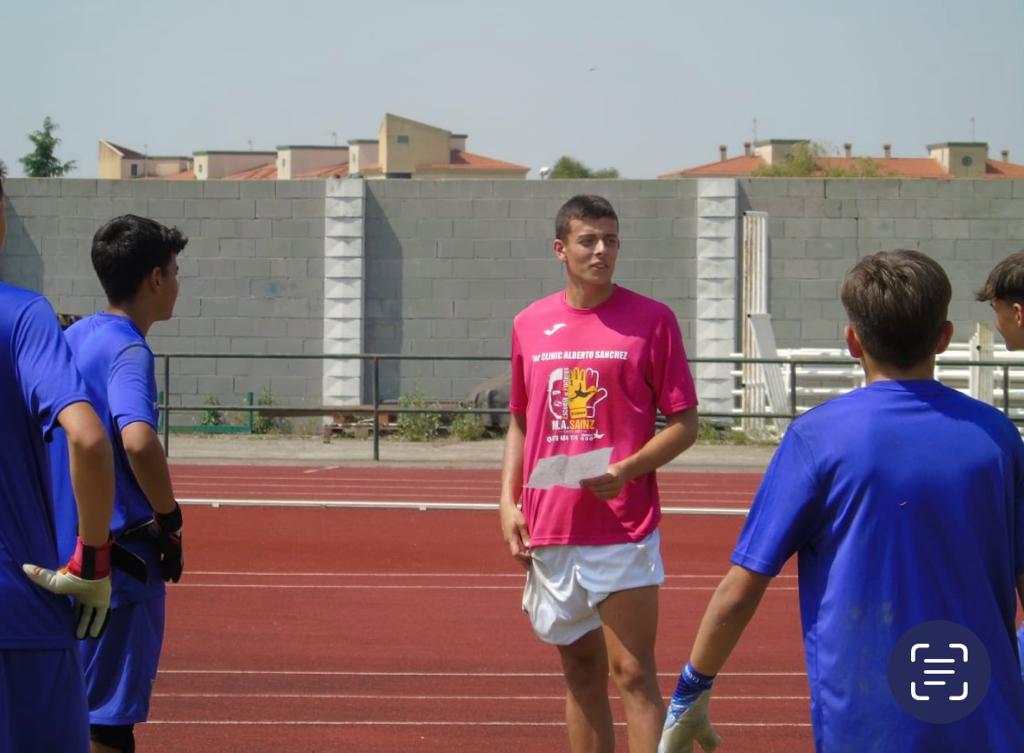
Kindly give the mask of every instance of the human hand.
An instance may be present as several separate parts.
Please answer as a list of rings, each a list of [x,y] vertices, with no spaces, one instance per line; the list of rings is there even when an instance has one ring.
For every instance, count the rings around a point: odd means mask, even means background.
[[[38,586],[54,594],[71,596],[73,600],[77,639],[88,637],[95,638],[102,634],[108,614],[111,593],[110,570],[110,541],[99,547],[88,546],[78,537],[74,554],[65,566],[55,571],[31,564],[23,564],[23,573]]]
[[[710,723],[708,715],[711,688],[714,678],[702,675],[695,670],[688,662],[681,672],[677,688],[671,700],[657,753],[692,753],[695,740],[706,753],[712,753],[719,746],[721,739]]]
[[[183,552],[182,535],[183,519],[180,507],[176,502],[174,510],[169,513],[155,512],[151,520],[123,532],[121,537],[127,540],[152,540],[159,550],[161,575],[164,581],[172,581],[176,583],[180,580],[183,570]]]
[[[621,493],[627,481],[621,470],[616,465],[608,466],[606,473],[600,476],[581,480],[579,485],[592,493],[600,499],[605,501],[613,499]]]
[[[499,503],[500,523],[503,538],[509,547],[511,555],[525,568],[529,567],[531,556],[529,548],[529,536],[526,524],[525,518],[519,508],[513,503]]]

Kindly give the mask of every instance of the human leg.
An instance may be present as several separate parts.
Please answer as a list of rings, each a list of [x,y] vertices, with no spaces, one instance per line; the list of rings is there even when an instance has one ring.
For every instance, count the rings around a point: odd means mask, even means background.
[[[90,725],[91,753],[135,753],[134,724],[112,726],[104,725]]]
[[[85,677],[94,751],[98,743],[114,750],[123,750],[130,741],[119,729],[146,721],[160,654],[164,620],[164,600],[162,596],[153,599],[119,606],[111,610],[106,631],[98,640],[80,642],[79,650]]]
[[[558,646],[563,673],[567,687],[566,704],[566,717],[570,742],[570,748],[573,753],[611,753],[614,748],[614,735],[608,695],[608,660],[604,636],[600,628],[588,633],[571,644]]]
[[[620,692],[627,721],[627,738],[630,753],[653,753],[657,747],[665,717],[665,710],[657,680],[654,652],[658,613],[658,586],[646,586],[612,593],[597,607],[604,625],[603,635],[612,677]]]
[[[88,716],[80,666],[72,648],[49,650],[0,650],[0,751],[7,753],[85,753],[88,749]]]

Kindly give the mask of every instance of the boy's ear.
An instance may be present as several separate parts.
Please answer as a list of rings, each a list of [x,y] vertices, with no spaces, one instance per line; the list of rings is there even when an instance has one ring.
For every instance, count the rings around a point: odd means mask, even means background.
[[[155,291],[159,289],[163,283],[163,270],[158,266],[151,270],[147,278],[148,283],[151,289]]]
[[[952,339],[954,331],[954,326],[952,322],[947,320],[943,325],[943,329],[936,347],[936,355],[946,351]]]
[[[553,249],[556,256],[561,262],[566,262],[565,251],[565,245],[563,241],[557,238],[553,242]]]
[[[1014,318],[1015,325],[1019,328],[1024,329],[1024,306],[1018,302],[1011,303],[1011,308]]]
[[[863,357],[864,353],[863,347],[855,330],[851,324],[847,324],[844,328],[844,338],[846,342],[848,351],[853,358],[859,360]]]

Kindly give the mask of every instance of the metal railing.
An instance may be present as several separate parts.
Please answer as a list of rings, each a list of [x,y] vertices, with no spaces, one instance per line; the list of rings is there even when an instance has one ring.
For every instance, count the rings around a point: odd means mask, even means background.
[[[174,412],[201,412],[211,410],[211,405],[170,405],[171,362],[175,359],[239,359],[262,360],[356,360],[370,364],[370,404],[302,406],[249,405],[243,406],[215,405],[217,411],[246,413],[251,417],[256,412],[263,414],[295,414],[297,410],[309,415],[329,415],[334,413],[365,414],[371,416],[371,429],[373,440],[373,460],[380,460],[379,444],[382,414],[418,414],[431,413],[483,415],[498,415],[507,413],[507,407],[495,408],[402,407],[391,401],[382,401],[380,393],[380,368],[382,362],[419,361],[508,362],[510,357],[379,354],[309,355],[194,353],[162,353],[155,356],[163,360],[163,379],[162,402],[160,406],[165,454],[170,452],[170,415]],[[789,367],[789,412],[700,411],[701,418],[744,419],[792,419],[798,416],[799,372],[803,369],[825,366],[855,367],[859,362],[848,358],[700,358],[689,358],[690,366],[705,364],[731,364],[738,368],[748,364],[777,364]],[[989,367],[1001,370],[1002,409],[1015,423],[1024,424],[1024,417],[1010,416],[1010,371],[1012,367],[1022,368],[1021,362],[962,360],[942,360],[941,367]]]

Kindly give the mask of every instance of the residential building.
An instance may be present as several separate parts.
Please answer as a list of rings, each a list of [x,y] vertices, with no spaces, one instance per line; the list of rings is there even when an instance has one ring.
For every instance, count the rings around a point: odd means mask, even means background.
[[[1024,164],[1010,162],[1008,150],[1002,150],[1000,161],[988,157],[988,144],[983,142],[946,142],[927,145],[928,157],[893,157],[890,144],[883,145],[883,156],[854,156],[852,144],[845,143],[843,156],[821,156],[816,159],[819,176],[840,170],[852,175],[863,175],[869,166],[871,177],[941,179],[964,178],[981,179],[1024,178]],[[798,145],[810,143],[807,139],[772,139],[755,143],[744,142],[744,154],[730,158],[725,145],[720,146],[720,160],[660,175],[664,179],[696,177],[741,177],[750,176],[763,167],[774,165],[789,159]]]
[[[179,180],[284,180],[355,176],[371,179],[389,178],[446,179],[524,179],[530,168],[466,151],[467,136],[391,114],[385,114],[376,139],[353,139],[345,146],[282,145],[274,151],[251,151],[207,150],[194,152],[192,157],[149,157],[104,140],[100,141],[100,178],[114,179],[139,178],[155,178]]]

